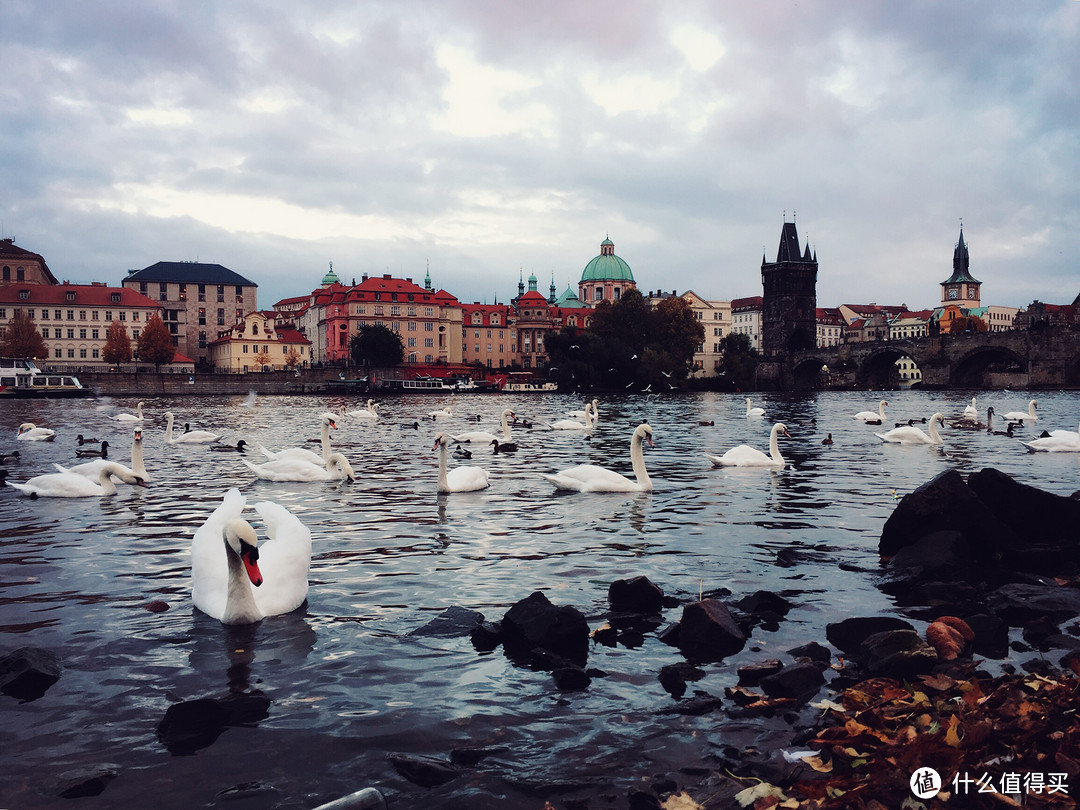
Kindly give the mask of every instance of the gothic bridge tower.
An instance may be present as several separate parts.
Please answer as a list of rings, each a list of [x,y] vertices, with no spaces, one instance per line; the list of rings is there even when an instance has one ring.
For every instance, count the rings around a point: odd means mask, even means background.
[[[764,255],[761,268],[763,292],[762,305],[762,353],[764,357],[783,357],[793,351],[816,347],[816,283],[818,266],[816,252],[812,255],[808,244],[805,252],[801,252],[795,223],[784,222],[776,260],[772,263],[766,262]]]

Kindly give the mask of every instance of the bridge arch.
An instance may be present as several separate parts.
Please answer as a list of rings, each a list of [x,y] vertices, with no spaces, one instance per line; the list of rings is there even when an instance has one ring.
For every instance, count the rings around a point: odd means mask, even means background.
[[[1010,347],[1001,345],[979,345],[961,355],[952,362],[949,378],[950,385],[954,387],[981,388],[987,386],[987,372],[994,372],[1014,374],[1028,372],[1028,361]]]
[[[855,374],[855,382],[858,387],[881,389],[899,388],[899,372],[896,365],[897,361],[906,357],[919,365],[918,358],[910,351],[910,347],[906,343],[892,342],[877,343],[862,359]]]

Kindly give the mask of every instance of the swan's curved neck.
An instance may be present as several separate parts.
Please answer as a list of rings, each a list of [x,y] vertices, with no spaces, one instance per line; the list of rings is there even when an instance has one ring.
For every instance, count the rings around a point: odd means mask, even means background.
[[[322,455],[324,461],[329,467],[329,458],[331,454],[330,426],[327,422],[322,425],[321,439]]]
[[[775,428],[771,431],[770,442],[770,456],[774,462],[781,465],[786,464],[779,450],[778,437],[780,431]]]
[[[444,441],[440,443],[439,456],[438,491],[444,493],[449,491],[447,475],[447,467],[448,443]]]
[[[885,416],[885,406],[883,402],[879,402],[879,409],[878,411],[879,417],[884,424]]]
[[[930,422],[929,429],[930,436],[935,443],[943,443],[943,441],[938,430],[938,420],[935,419]]]
[[[593,425],[592,413],[590,407],[586,406],[584,414],[585,424],[586,430],[590,430]],[[638,450],[640,455],[641,449],[641,440],[638,438],[637,443]]]
[[[103,468],[99,475],[99,483],[103,490],[102,494],[108,496],[116,495],[117,491],[116,487],[111,478],[111,471],[107,468]]]
[[[166,441],[170,443],[173,441],[173,428],[174,418],[172,414],[170,414],[165,418],[167,418]]]
[[[643,437],[635,432],[631,442],[631,457],[632,467],[637,483],[645,490],[652,490],[651,480],[646,469],[643,452]]]
[[[251,623],[259,620],[264,617],[255,602],[251,585],[247,579],[243,564],[239,556],[232,548],[226,538],[225,542],[229,573],[227,590],[226,605],[220,621],[224,624],[238,624]]]
[[[508,421],[508,414],[504,411],[502,418],[501,425],[504,441],[508,442],[512,441],[511,427]]]
[[[133,441],[132,452],[132,471],[137,475],[145,479],[147,475],[144,463],[142,441]]]

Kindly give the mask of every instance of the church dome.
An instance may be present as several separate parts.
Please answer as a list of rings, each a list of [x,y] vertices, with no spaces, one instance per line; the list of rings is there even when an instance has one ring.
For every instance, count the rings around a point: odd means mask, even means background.
[[[321,286],[325,287],[330,286],[336,283],[339,283],[340,279],[333,270],[332,261],[329,267],[329,271],[325,274],[321,282]]]
[[[606,238],[601,244],[601,254],[593,258],[585,267],[582,273],[581,282],[600,281],[623,281],[633,283],[634,279],[629,265],[622,259],[614,254],[614,244],[610,239]]]

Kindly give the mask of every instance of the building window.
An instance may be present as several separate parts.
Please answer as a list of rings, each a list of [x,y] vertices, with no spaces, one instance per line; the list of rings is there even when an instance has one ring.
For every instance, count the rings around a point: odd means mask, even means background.
[[[69,339],[73,339],[75,338],[74,329],[68,329],[67,332],[67,338]]]
[[[206,347],[206,331],[198,332],[198,348],[202,349]]]
[[[217,285],[217,302],[222,303],[224,302],[224,285]]]
[[[187,301],[187,287],[186,283],[179,283],[179,301]]]
[[[141,294],[145,296],[148,295],[148,282],[142,281],[139,285],[139,290]]]
[[[76,300],[76,293],[73,291],[69,291],[65,293],[65,300],[70,302]]]
[[[200,307],[198,310],[198,325],[206,325],[206,308]]]
[[[110,296],[110,302],[119,304],[121,301],[121,293],[112,293]]]
[[[123,322],[126,321],[126,311],[121,311],[118,313],[119,317],[119,321]]]
[[[79,330],[79,339],[81,340],[85,340],[87,335],[87,331],[84,327]]]
[[[206,300],[205,293],[205,284],[198,284],[198,301],[203,302]]]
[[[91,329],[91,336],[94,341],[100,339],[100,329]]]
[[[219,308],[217,311],[217,325],[221,326],[225,326],[225,317],[223,308]]]

